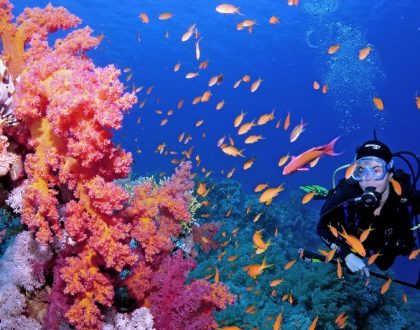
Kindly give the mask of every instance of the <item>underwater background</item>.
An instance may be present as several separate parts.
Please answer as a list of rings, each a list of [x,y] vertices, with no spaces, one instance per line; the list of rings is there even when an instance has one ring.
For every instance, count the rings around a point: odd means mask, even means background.
[[[394,151],[410,151],[418,155],[420,150],[419,137],[420,111],[415,99],[420,91],[420,1],[300,0],[297,6],[289,6],[287,0],[232,1],[241,14],[223,15],[214,10],[221,1],[193,0],[151,1],[119,0],[51,1],[27,0],[13,2],[15,16],[27,7],[63,6],[93,29],[93,35],[103,37],[101,43],[86,54],[101,68],[111,63],[124,72],[121,78],[129,91],[138,89],[138,101],[124,117],[123,128],[115,132],[113,141],[133,154],[132,179],[153,175],[157,177],[171,175],[182,158],[189,158],[199,181],[213,187],[207,197],[211,206],[199,208],[196,215],[203,226],[218,220],[220,225],[209,225],[217,234],[211,238],[220,243],[207,248],[208,238],[198,249],[198,266],[189,276],[199,278],[212,274],[217,264],[221,281],[240,299],[215,316],[220,326],[236,325],[246,329],[271,329],[276,315],[283,310],[285,329],[307,328],[318,314],[322,329],[333,329],[336,316],[342,311],[350,315],[361,305],[357,290],[363,291],[363,283],[353,278],[349,290],[343,292],[333,266],[325,264],[298,264],[286,272],[282,266],[297,256],[300,247],[315,251],[324,246],[315,232],[322,201],[313,200],[305,205],[300,204],[304,193],[299,186],[320,185],[328,189],[332,187],[332,175],[335,169],[352,161],[356,146],[373,137],[373,132]],[[380,303],[373,296],[365,295],[362,301],[373,300],[347,320],[348,329],[412,329],[420,327],[419,292],[393,283],[393,292]],[[295,156],[312,147],[327,144],[339,136],[334,149],[339,155],[322,157],[311,170],[284,175],[277,161],[287,154]],[[267,238],[272,236],[272,245],[267,252],[270,266],[256,283],[241,269],[252,262],[252,233],[262,228]],[[264,125],[253,127],[250,134],[262,135],[263,139],[253,144],[246,144],[233,125],[235,119],[243,110],[246,114],[243,122],[249,122],[273,111],[275,119]],[[415,284],[420,269],[419,260],[411,261],[400,257],[392,268],[398,279]],[[284,183],[284,191],[268,206],[261,205],[253,189],[263,182],[274,188]],[[232,157],[222,152],[216,143],[224,136],[233,140],[246,157]],[[288,284],[274,295],[271,291],[256,293],[258,286],[284,276]],[[226,256],[236,256],[236,260],[221,262],[223,232],[233,232],[234,240],[223,250]],[[290,132],[302,121],[308,125],[295,142],[290,142]],[[237,24],[246,19],[256,20],[251,29],[237,30]],[[190,40],[183,42],[180,37],[195,23],[195,30]],[[211,90],[209,101],[193,104],[193,99]],[[209,79],[220,74],[224,76],[220,84],[209,87]],[[358,60],[359,50],[372,47],[366,59]],[[250,85],[258,79],[263,79],[256,92],[251,92]],[[69,33],[60,31],[50,35],[51,41]],[[245,75],[250,75],[250,82],[242,81],[235,89],[233,85]],[[372,98],[383,100],[383,111],[376,107]],[[174,15],[163,21],[157,17],[166,11]],[[244,171],[243,163],[254,158],[252,167]],[[328,49],[336,44],[341,46],[334,54],[328,54]],[[144,23],[138,16],[145,12],[151,21]],[[291,125],[286,130],[283,125],[289,112]],[[396,166],[408,171],[405,164],[396,159]],[[199,72],[196,77],[187,80],[186,73]],[[280,19],[276,25],[268,21],[273,15]],[[409,296],[407,305],[400,299],[404,292]],[[206,69],[197,68],[202,61],[209,61]],[[201,55],[197,61],[196,46],[198,39]],[[322,88],[314,90],[313,81],[318,81]],[[222,100],[225,105],[218,111],[215,106]],[[379,289],[385,281],[376,279]],[[289,303],[281,300],[287,292]],[[345,175],[342,171],[337,174],[337,180]],[[179,71],[173,68],[179,63]],[[327,85],[325,93],[320,90]]]

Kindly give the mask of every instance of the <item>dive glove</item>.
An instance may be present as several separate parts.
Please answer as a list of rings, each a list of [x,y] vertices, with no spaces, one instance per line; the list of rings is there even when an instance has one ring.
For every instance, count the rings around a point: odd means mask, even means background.
[[[362,275],[367,275],[365,276],[369,277],[369,271],[368,269],[362,260],[354,254],[350,253],[344,259],[346,264],[350,271],[354,273],[357,272],[361,272]]]

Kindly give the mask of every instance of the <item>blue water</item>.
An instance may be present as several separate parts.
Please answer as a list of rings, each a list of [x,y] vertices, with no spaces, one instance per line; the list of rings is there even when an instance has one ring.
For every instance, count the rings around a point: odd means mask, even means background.
[[[285,181],[286,192],[276,200],[280,202],[286,194],[304,184],[319,184],[330,188],[333,170],[353,159],[355,146],[373,137],[373,129],[377,130],[378,138],[389,145],[393,152],[407,149],[419,155],[418,129],[420,122],[420,113],[414,101],[416,91],[420,92],[420,1],[375,1],[301,0],[298,7],[289,7],[286,0],[233,1],[245,16],[219,14],[214,9],[221,1],[155,1],[111,0],[55,1],[26,0],[14,2],[16,13],[20,13],[24,7],[46,6],[50,1],[54,6],[63,6],[84,20],[81,26],[89,25],[97,36],[103,33],[105,37],[99,47],[88,54],[97,65],[104,66],[112,63],[121,69],[131,68],[134,76],[127,84],[128,90],[132,90],[132,84],[145,87],[138,95],[139,102],[148,99],[142,110],[136,104],[126,117],[123,129],[116,133],[115,141],[134,154],[133,171],[142,175],[159,172],[172,173],[174,166],[171,162],[172,157],[179,158],[182,151],[194,146],[192,159],[199,155],[202,161],[197,171],[212,170],[214,178],[224,178],[220,173],[236,168],[233,178],[239,181],[247,192],[251,192],[257,184],[267,182],[273,187]],[[325,156],[309,171],[283,176],[277,164],[280,157],[288,153],[296,155],[312,147],[326,144],[337,136],[341,136],[334,149],[342,155],[334,157]],[[276,119],[264,126],[252,128],[251,133],[263,135],[265,139],[253,145],[244,145],[244,136],[238,136],[233,126],[234,119],[243,109],[247,114],[244,121],[249,121],[271,111],[274,107]],[[195,22],[200,35],[201,60],[209,60],[209,67],[193,79],[185,79],[185,73],[198,70],[193,38],[187,42],[180,42],[181,35]],[[239,149],[245,149],[246,158],[234,158],[223,154],[216,144],[222,135],[231,136]],[[207,90],[210,77],[220,73],[224,74],[223,84],[211,88],[212,96],[209,102],[192,105],[192,99]],[[243,83],[235,90],[232,83],[249,73],[252,82],[260,77],[263,81],[260,89],[253,93],[249,91],[250,84]],[[308,123],[305,131],[295,143],[289,143],[289,133],[302,119]],[[246,18],[258,21],[252,32],[236,30],[236,24]],[[174,156],[155,153],[156,146],[164,142],[179,155]],[[328,94],[324,94],[311,88],[314,80],[329,84]],[[358,50],[369,45],[374,49],[365,61],[358,60]],[[172,108],[174,112],[166,126],[160,126],[160,121],[166,116],[155,114],[158,109],[165,113]],[[177,138],[183,131],[192,136],[192,141],[186,145],[178,143]],[[381,112],[374,107],[372,100],[374,96],[381,97],[386,108]],[[254,165],[249,171],[242,170],[243,160],[256,157]],[[414,279],[412,270],[405,266],[398,269],[405,278]],[[170,20],[161,21],[156,18],[162,11],[175,14]],[[334,55],[327,55],[328,46],[340,44],[342,48]],[[291,125],[287,131],[282,130],[287,111],[291,113]],[[144,11],[150,18],[150,24],[143,24],[137,16]],[[267,21],[272,14],[280,18],[280,24],[272,25]],[[224,99],[226,104],[220,112],[215,110],[216,103]],[[180,99],[186,99],[183,108],[179,110],[175,107]],[[180,71],[174,73],[173,68],[180,61],[182,65]],[[203,126],[195,127],[195,121],[205,119]],[[146,95],[145,90],[153,85],[152,94]],[[281,118],[281,127],[277,130],[274,125]],[[307,207],[320,207],[316,201]],[[127,73],[120,78],[125,81]]]

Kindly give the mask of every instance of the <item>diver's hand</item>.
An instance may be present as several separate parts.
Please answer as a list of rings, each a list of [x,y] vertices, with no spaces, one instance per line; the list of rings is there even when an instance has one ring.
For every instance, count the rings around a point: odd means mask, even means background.
[[[369,277],[370,276],[369,271],[364,262],[358,257],[354,254],[350,253],[344,259],[347,266],[351,272],[359,272],[367,277]]]

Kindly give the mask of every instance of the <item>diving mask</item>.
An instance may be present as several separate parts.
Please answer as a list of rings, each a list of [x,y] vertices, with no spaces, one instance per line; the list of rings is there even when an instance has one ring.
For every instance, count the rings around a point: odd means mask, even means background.
[[[382,180],[386,175],[393,167],[393,162],[392,160],[388,163],[378,157],[368,156],[369,157],[364,157],[357,160],[356,161],[352,175],[352,178],[357,181],[368,180],[368,179],[375,180]]]

